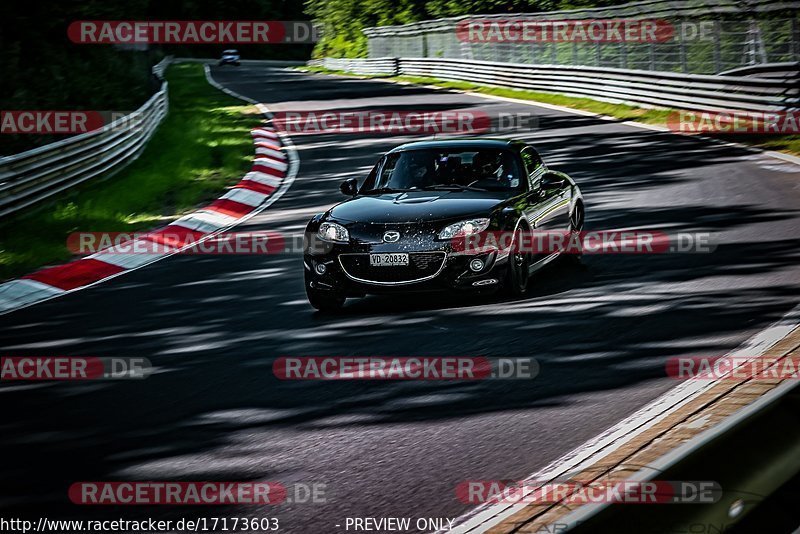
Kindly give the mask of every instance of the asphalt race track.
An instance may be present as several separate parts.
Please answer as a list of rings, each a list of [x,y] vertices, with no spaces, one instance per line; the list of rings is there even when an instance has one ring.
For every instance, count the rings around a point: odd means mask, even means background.
[[[159,369],[145,381],[2,384],[0,504],[4,517],[187,516],[275,516],[286,533],[344,532],[345,517],[455,517],[470,509],[456,498],[455,485],[468,479],[521,479],[629,415],[677,383],[665,376],[664,361],[671,356],[723,355],[794,307],[800,296],[800,254],[798,250],[800,167],[742,149],[552,110],[419,87],[246,66],[211,70],[216,80],[233,90],[285,111],[366,108],[385,110],[457,109],[537,113],[540,129],[519,135],[536,145],[549,165],[578,179],[587,201],[587,229],[635,228],[716,233],[719,246],[712,254],[586,255],[581,266],[558,260],[539,273],[526,298],[518,300],[409,295],[349,301],[339,316],[315,314],[305,300],[301,254],[172,257],[103,284],[0,317],[3,355],[143,356]],[[456,382],[346,382],[278,381],[270,367],[276,357],[328,355],[534,356],[542,369],[537,380]],[[74,481],[127,480],[265,480],[326,485],[327,503],[208,509],[81,508],[68,502],[65,491]],[[299,175],[290,190],[268,210],[244,224],[240,231],[270,230],[299,236],[309,218],[343,199],[337,185],[347,177],[363,178],[380,154],[412,137],[328,134],[292,136],[300,159]]]

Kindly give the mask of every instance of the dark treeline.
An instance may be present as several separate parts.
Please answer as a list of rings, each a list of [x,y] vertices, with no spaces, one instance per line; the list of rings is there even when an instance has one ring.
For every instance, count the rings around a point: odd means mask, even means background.
[[[303,20],[308,18],[301,0],[5,0],[0,3],[0,66],[2,70],[0,88],[0,110],[42,109],[53,110],[133,110],[142,105],[157,87],[150,73],[150,67],[167,54],[196,57],[218,57],[223,49],[234,45],[151,46],[145,51],[124,50],[112,45],[73,44],[67,37],[67,28],[72,21],[81,20]],[[309,45],[235,45],[245,58],[306,59],[312,53]],[[0,154],[9,154],[61,138],[44,136],[2,134]]]
[[[366,55],[367,42],[361,31],[364,27],[400,24],[436,18],[475,14],[487,14],[523,12],[536,12],[587,7],[600,7],[628,3],[632,0],[306,0],[306,10],[315,19],[324,24],[325,36],[315,49],[314,56],[319,57],[358,57]]]

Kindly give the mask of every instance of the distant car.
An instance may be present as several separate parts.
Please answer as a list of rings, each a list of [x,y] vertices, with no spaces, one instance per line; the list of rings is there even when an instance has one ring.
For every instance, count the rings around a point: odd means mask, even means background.
[[[219,66],[227,64],[231,64],[235,66],[240,66],[240,56],[238,50],[233,49],[229,49],[223,51],[221,59],[219,61]]]
[[[359,188],[356,178],[347,179],[340,187],[342,192],[353,197],[314,217],[307,225],[304,255],[305,286],[309,302],[316,309],[327,311],[338,309],[348,297],[359,297],[373,293],[436,289],[488,292],[504,287],[512,296],[526,292],[530,275],[563,252],[539,251],[519,245],[535,231],[566,232],[573,235],[583,229],[584,205],[580,189],[567,174],[548,169],[536,150],[522,141],[502,139],[463,139],[414,142],[395,148],[382,157]],[[473,249],[467,254],[458,245],[463,238],[491,237],[497,235],[508,239],[498,246]]]

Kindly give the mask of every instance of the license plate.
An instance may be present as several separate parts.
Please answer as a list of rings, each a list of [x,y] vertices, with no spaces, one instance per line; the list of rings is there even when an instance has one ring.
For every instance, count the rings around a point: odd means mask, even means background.
[[[372,267],[409,266],[409,257],[407,253],[383,253],[379,254],[370,254],[370,264]]]

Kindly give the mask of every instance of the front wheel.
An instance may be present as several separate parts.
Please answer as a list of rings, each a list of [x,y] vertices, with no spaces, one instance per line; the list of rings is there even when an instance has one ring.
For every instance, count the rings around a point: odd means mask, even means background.
[[[312,307],[322,312],[331,312],[338,311],[343,305],[345,301],[345,297],[313,289],[314,288],[307,288],[307,298]]]
[[[582,234],[585,215],[582,203],[577,203],[570,216],[569,221],[569,229],[570,251],[564,255],[568,257],[572,261],[576,263],[580,263],[582,258]]]
[[[343,305],[346,299],[341,293],[334,291],[330,291],[322,290],[312,287],[308,272],[305,275],[305,287],[308,300],[312,307],[322,312],[333,312],[339,310]]]
[[[523,233],[520,228],[515,234],[511,252],[508,261],[509,262],[505,284],[507,293],[513,297],[521,296],[527,291],[529,279],[529,267],[531,262],[531,258],[529,253],[525,251],[522,245],[522,237]]]

